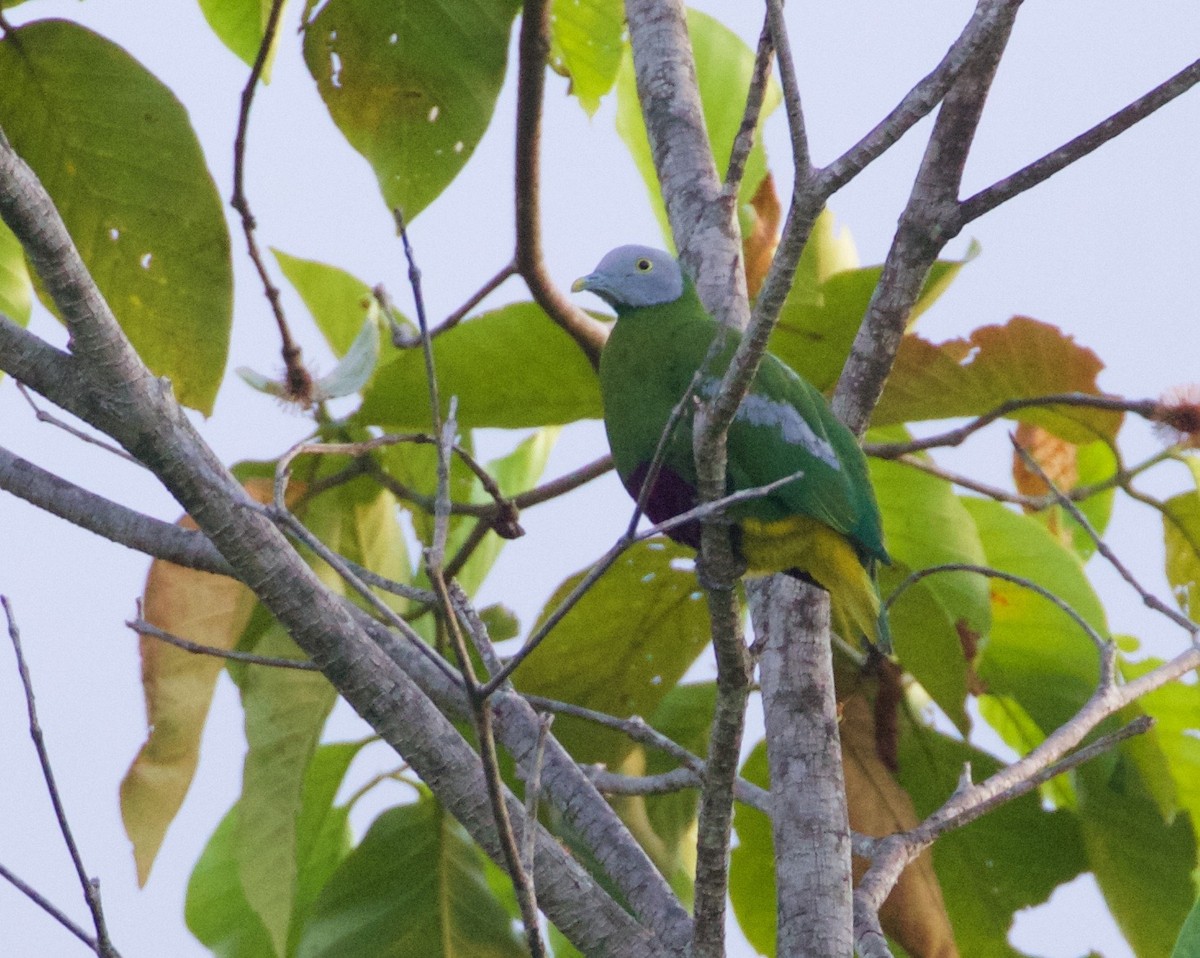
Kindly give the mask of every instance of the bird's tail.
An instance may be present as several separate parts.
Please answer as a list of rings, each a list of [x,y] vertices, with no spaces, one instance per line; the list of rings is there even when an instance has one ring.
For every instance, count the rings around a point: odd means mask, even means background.
[[[857,647],[859,637],[864,637],[886,654],[891,652],[891,638],[886,617],[882,610],[873,564],[866,569],[848,539],[823,523],[808,517],[795,516],[769,524],[745,519],[742,524],[742,550],[750,567],[750,575],[779,571],[790,571],[824,588],[831,596],[832,627],[846,640]]]

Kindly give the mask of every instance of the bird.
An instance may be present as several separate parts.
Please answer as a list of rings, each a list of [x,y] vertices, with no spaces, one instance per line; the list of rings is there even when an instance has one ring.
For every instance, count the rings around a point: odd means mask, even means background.
[[[862,450],[854,434],[839,421],[820,392],[774,355],[767,353],[727,432],[727,493],[780,484],[762,496],[735,503],[724,513],[732,525],[735,551],[751,577],[783,572],[820,586],[830,594],[832,626],[843,639],[856,645],[861,638],[884,652],[891,651],[890,634],[881,607],[876,574],[877,565],[891,563],[884,544],[881,518]],[[648,246],[626,245],[607,253],[592,272],[574,281],[572,291],[593,293],[616,310],[617,319],[600,357],[599,378],[605,426],[615,468],[626,490],[637,501],[671,414],[704,366],[694,391],[701,398],[712,398],[741,338],[736,331],[724,329],[703,307],[692,280],[671,254]],[[699,503],[692,441],[694,406],[686,406],[665,448],[657,477],[645,501],[646,516],[656,525],[687,512]],[[690,521],[666,531],[672,539],[699,551],[701,522]],[[710,355],[710,349],[720,333],[726,338]]]

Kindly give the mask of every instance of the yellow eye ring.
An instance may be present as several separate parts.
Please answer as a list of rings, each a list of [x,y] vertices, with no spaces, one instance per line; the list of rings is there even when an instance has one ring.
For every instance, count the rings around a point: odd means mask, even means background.
[[[643,273],[651,271],[653,267],[652,261],[646,258],[641,258],[635,263],[635,267],[638,271]]]

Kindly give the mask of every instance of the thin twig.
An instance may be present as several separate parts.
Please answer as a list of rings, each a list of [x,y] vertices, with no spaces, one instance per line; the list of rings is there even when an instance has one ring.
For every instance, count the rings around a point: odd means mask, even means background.
[[[1186,631],[1194,638],[1200,633],[1200,625],[1173,609],[1144,587],[1107,544],[1070,497],[1062,492],[1032,455],[1019,443],[1014,435],[1010,433],[1010,441],[1026,466],[1044,481],[1054,498],[1074,519],[1094,543],[1097,550],[1129,585],[1137,592],[1147,607],[1163,615]]]
[[[754,68],[748,90],[742,120],[732,146],[723,186],[724,191],[729,195],[737,197],[740,189],[748,158],[752,150],[768,83],[774,50],[769,17],[764,20],[757,47]]]
[[[679,763],[692,777],[693,787],[698,787],[702,782],[707,766],[705,761],[651,726],[639,716],[622,718],[574,704],[526,693],[523,697],[537,710],[575,717],[624,734],[632,740],[665,753]],[[771,796],[769,791],[739,777],[734,786],[737,800],[766,814],[771,815]]]
[[[1025,191],[1039,184],[1143,120],[1200,82],[1200,60],[1196,60],[1172,77],[1085,132],[1013,174],[977,193],[959,205],[961,225],[965,225]]]
[[[109,938],[100,896],[99,880],[88,875],[70,827],[65,809],[57,786],[37,714],[32,682],[22,649],[20,633],[8,597],[0,595],[0,602],[6,615],[8,631],[14,650],[18,670],[26,700],[30,736],[35,748],[60,831],[73,863],[86,902],[92,917],[96,935],[94,949],[101,958],[121,958]]]
[[[1133,400],[1115,396],[1097,395],[1082,393],[1063,393],[1031,397],[1022,397],[1005,401],[960,427],[933,436],[896,443],[863,443],[864,453],[878,458],[893,459],[911,453],[939,447],[956,447],[976,432],[1011,413],[1025,409],[1058,406],[1091,408],[1116,412],[1131,412],[1153,421],[1157,402],[1153,400]]]
[[[88,934],[62,911],[45,897],[7,868],[0,863],[0,877],[5,879],[40,908],[62,925],[98,955],[102,954],[95,939]]]
[[[521,860],[526,874],[533,874],[541,783],[541,776],[545,753],[546,741],[554,718],[552,714],[543,713],[539,715],[539,729],[533,757],[525,788],[525,829],[522,837]]]
[[[153,638],[191,653],[210,656],[254,665],[306,671],[319,671],[319,667],[311,661],[276,657],[262,656],[237,650],[223,649],[202,644],[177,636],[141,619],[126,620],[125,625],[137,634]]]
[[[990,567],[967,563],[946,563],[919,569],[908,575],[884,601],[883,606],[885,613],[908,588],[927,577],[950,572],[965,572],[1007,581],[1033,592],[1049,601],[1070,617],[1102,652],[1113,644],[1104,638],[1070,604],[1039,584],[1025,577]]]
[[[782,486],[795,481],[803,475],[801,471],[762,486],[736,492],[716,501],[703,504],[632,535],[628,528],[601,558],[592,565],[587,573],[513,656],[506,663],[503,669],[489,680],[484,687],[485,695],[494,692],[537,647],[627,549],[636,544],[688,523],[708,520],[719,516],[732,506],[769,495]]]
[[[240,217],[249,255],[261,281],[281,336],[281,348],[289,397],[307,403],[312,399],[312,377],[301,361],[301,350],[292,337],[281,303],[279,290],[271,280],[255,237],[256,221],[250,207],[245,188],[245,161],[250,113],[257,87],[274,43],[285,0],[272,0],[262,40],[241,97],[237,129],[234,142],[234,188],[230,203]]]
[[[455,327],[484,299],[509,278],[517,274],[516,260],[514,259],[502,267],[458,308],[430,330],[429,335],[432,340]],[[403,329],[397,324],[392,323],[392,342],[399,349],[409,349],[418,347],[422,344],[419,336],[406,335]],[[390,303],[382,286],[378,286],[374,291],[377,299],[386,312],[391,312]]]
[[[40,408],[36,403],[23,383],[14,379],[17,390],[30,406],[38,422],[52,425],[83,441],[103,449],[140,467],[145,468],[144,464],[123,449],[116,445],[101,440],[96,437],[74,427]]]
[[[425,566],[454,650],[470,704],[478,742],[480,759],[503,861],[516,892],[531,958],[544,958],[546,953],[539,928],[535,886],[530,871],[525,868],[507,805],[494,732],[491,704],[481,689],[445,576],[444,564],[450,519],[450,465],[456,430],[456,396],[450,396],[446,418],[441,418],[435,363],[420,281],[420,274],[400,211],[396,210],[395,215],[409,269],[408,274],[415,302],[425,364],[433,430],[437,437],[437,482],[434,513],[434,527],[430,545],[425,549]],[[474,620],[480,642],[488,642],[482,621]],[[526,822],[531,844],[535,841],[537,822]]]

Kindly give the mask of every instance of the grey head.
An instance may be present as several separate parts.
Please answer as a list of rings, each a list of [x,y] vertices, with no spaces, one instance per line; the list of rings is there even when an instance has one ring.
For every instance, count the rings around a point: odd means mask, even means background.
[[[655,248],[637,245],[625,245],[614,249],[603,257],[593,272],[576,280],[571,287],[574,292],[591,291],[618,310],[667,304],[678,300],[684,292],[684,278],[680,266],[670,254]]]

